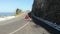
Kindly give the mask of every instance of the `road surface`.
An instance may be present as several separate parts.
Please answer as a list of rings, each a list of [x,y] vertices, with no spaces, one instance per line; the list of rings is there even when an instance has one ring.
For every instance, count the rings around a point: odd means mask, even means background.
[[[1,21],[0,24],[0,34],[51,34],[43,28],[39,26],[37,26],[32,22],[31,22],[28,20],[24,19],[24,16],[27,14],[24,14],[20,15],[20,16],[10,20],[6,21]]]

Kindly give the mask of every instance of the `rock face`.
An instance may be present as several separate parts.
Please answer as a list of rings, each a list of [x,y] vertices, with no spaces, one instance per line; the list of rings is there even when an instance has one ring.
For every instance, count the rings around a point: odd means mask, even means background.
[[[32,6],[32,11],[35,15],[35,16],[39,17],[50,20],[50,21],[55,22],[58,24],[60,24],[60,0],[34,0],[33,7]]]

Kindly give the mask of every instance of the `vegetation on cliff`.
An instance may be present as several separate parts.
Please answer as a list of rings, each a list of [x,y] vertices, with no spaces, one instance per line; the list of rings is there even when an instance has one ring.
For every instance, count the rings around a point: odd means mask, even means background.
[[[19,15],[22,13],[22,10],[17,8],[15,14],[12,15],[16,15],[14,16]]]

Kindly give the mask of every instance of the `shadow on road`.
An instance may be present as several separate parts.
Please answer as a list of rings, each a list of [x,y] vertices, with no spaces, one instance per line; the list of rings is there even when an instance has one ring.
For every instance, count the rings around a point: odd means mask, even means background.
[[[47,25],[46,24],[42,25],[41,23],[40,26],[47,30],[50,34],[60,34],[60,32]],[[45,25],[45,26],[44,25]]]
[[[60,34],[60,31],[58,31],[55,29],[46,24],[39,20],[36,21],[35,17],[33,20],[35,24],[36,24],[42,27],[46,30],[51,34]]]

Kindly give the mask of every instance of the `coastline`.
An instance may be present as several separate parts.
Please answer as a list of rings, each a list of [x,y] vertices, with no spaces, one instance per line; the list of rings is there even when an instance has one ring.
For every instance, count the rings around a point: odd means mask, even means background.
[[[0,17],[0,21],[2,21],[9,20],[15,18],[15,16],[3,16],[5,17]]]
[[[17,17],[21,15],[22,14],[24,13],[19,13],[21,14],[16,15],[18,14],[7,15],[9,16],[2,16],[1,14],[0,18],[0,22],[3,21],[9,20]]]

